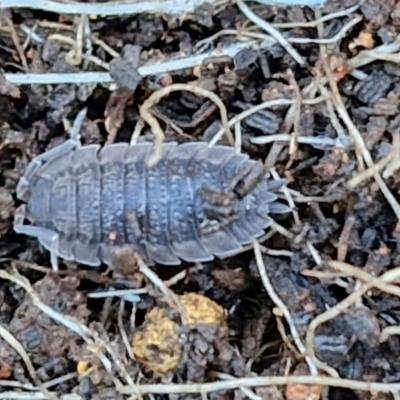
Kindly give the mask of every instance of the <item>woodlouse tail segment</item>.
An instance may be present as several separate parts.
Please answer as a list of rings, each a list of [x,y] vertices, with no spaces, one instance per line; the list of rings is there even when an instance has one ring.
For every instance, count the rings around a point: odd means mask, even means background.
[[[278,202],[274,202],[269,204],[269,213],[274,214],[281,214],[288,213],[292,211],[291,207],[288,206],[284,204]]]
[[[275,193],[283,188],[288,184],[288,180],[284,179],[274,180],[266,181],[267,189],[269,193],[274,195],[276,199],[269,199],[269,202],[265,201],[265,210],[259,209],[259,212],[264,215],[271,214],[282,214],[291,212],[293,210],[289,206],[276,201],[277,197],[276,197]]]
[[[175,253],[180,259],[185,260],[189,260],[192,262],[196,262],[200,263],[212,261],[213,257],[203,246],[202,243],[197,240],[187,240],[183,242],[174,242],[173,247]]]
[[[281,189],[287,185],[289,181],[286,179],[279,179],[277,180],[273,180],[267,181],[267,187],[268,191],[273,192],[279,191]]]
[[[242,245],[238,242],[233,234],[227,229],[221,227],[217,230],[213,231],[206,234],[202,235],[201,239],[202,243],[207,250],[212,254],[217,257],[222,258],[226,258],[241,252],[243,249]]]

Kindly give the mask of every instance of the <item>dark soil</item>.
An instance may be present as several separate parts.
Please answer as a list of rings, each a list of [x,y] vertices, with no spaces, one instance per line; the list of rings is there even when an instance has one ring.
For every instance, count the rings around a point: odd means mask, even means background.
[[[301,67],[279,44],[265,50],[244,50],[233,59],[216,60],[198,67],[142,78],[136,68],[151,59],[165,60],[180,52],[193,53],[197,43],[223,29],[239,29],[247,20],[235,4],[217,8],[209,7],[180,19],[150,15],[90,19],[91,33],[123,56],[116,60],[94,41],[92,55],[109,66],[118,89],[103,84],[13,85],[2,78],[0,102],[0,245],[1,269],[27,279],[25,288],[5,278],[0,281],[0,324],[23,348],[37,374],[35,380],[20,353],[0,334],[0,394],[9,391],[28,392],[27,385],[43,384],[60,397],[73,392],[83,399],[129,399],[118,391],[115,376],[127,386],[116,364],[107,372],[96,352],[78,333],[51,318],[26,291],[29,283],[42,302],[61,314],[75,318],[110,345],[134,383],[200,383],[216,381],[214,370],[238,377],[310,374],[293,342],[285,319],[276,317],[275,306],[263,286],[252,249],[232,258],[198,266],[184,265],[179,268],[156,266],[153,270],[166,282],[181,273],[168,287],[179,296],[191,292],[204,295],[226,310],[226,322],[205,321],[199,317],[193,327],[182,326],[177,311],[167,304],[164,297],[132,266],[131,257],[121,257],[112,272],[60,260],[60,272],[51,272],[49,252],[40,249],[37,240],[12,232],[13,211],[22,203],[15,196],[16,185],[29,160],[65,140],[67,126],[85,106],[89,110],[81,132],[83,144],[129,141],[139,117],[139,108],[152,92],[173,83],[194,83],[219,95],[227,108],[229,118],[266,100],[295,99],[299,92],[325,74],[318,43],[292,44],[307,64]],[[303,105],[295,118],[288,118],[288,106],[274,106],[251,115],[241,123],[242,151],[274,167],[278,174],[289,179],[289,187],[299,193],[294,199],[299,217],[297,224],[290,213],[276,218],[276,222],[287,229],[287,235],[276,233],[263,242],[265,269],[275,290],[286,305],[303,340],[313,318],[336,305],[358,288],[355,276],[333,275],[328,262],[338,260],[376,277],[400,265],[400,231],[398,218],[372,177],[351,188],[346,183],[362,171],[358,149],[298,143],[295,154],[289,152],[289,142],[253,143],[252,138],[296,131],[299,137],[337,138],[338,126],[349,137],[348,126],[339,118],[335,120],[325,100],[315,105]],[[400,133],[400,63],[376,59],[358,68],[364,80],[350,73],[347,65],[364,50],[399,41],[400,5],[393,0],[366,0],[357,11],[324,22],[324,38],[332,38],[358,14],[362,17],[344,36],[326,47],[343,104],[376,163],[393,149],[392,138]],[[338,372],[341,378],[391,383],[400,380],[400,342],[396,334],[381,342],[382,329],[400,324],[400,297],[373,288],[357,300],[346,312],[320,325],[315,332],[314,347],[316,356]],[[0,68],[9,73],[23,71],[23,63],[9,27],[14,28],[21,47],[27,38],[22,27],[36,27],[35,34],[44,39],[42,44],[32,38],[23,50],[30,72],[76,72],[84,69],[102,72],[103,68],[91,61],[72,66],[66,57],[72,45],[47,37],[57,34],[76,39],[76,25],[71,16],[20,9],[3,11],[0,32]],[[169,141],[209,140],[220,127],[220,112],[210,100],[188,92],[173,92],[152,108]],[[126,345],[140,329],[149,329],[146,315],[157,306],[164,309],[160,321],[167,328],[155,331],[158,336],[169,329],[179,331],[180,342],[159,336],[170,361],[170,351],[182,355],[176,368],[159,374],[166,354],[158,354],[157,368],[145,367],[142,361],[130,358]],[[294,28],[278,28],[292,38],[318,39],[317,28],[294,25],[317,19],[313,10],[307,7],[274,8],[251,2],[253,11],[270,23],[293,23]],[[390,399],[390,394],[330,388],[327,399]],[[148,288],[136,304],[118,297],[97,298],[90,295],[97,291]],[[262,399],[305,399],[311,397],[276,387],[254,389]],[[319,10],[323,16],[356,5],[356,0],[332,0]],[[247,398],[239,389],[208,393],[208,399]],[[399,171],[384,180],[395,199],[399,199]],[[202,399],[201,394],[154,394],[154,399]],[[221,36],[208,46],[236,41],[235,35]],[[69,25],[70,30],[53,27],[48,23]],[[194,316],[198,306],[189,308]],[[124,343],[121,327],[128,338]]]

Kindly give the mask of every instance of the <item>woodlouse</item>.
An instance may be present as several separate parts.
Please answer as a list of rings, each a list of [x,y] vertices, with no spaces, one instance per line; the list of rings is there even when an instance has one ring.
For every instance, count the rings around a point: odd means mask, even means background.
[[[179,144],[175,142],[164,143],[162,158],[155,166],[149,168],[145,162],[154,145],[146,142],[132,145],[125,143],[117,143],[105,146],[95,145],[80,146],[79,142],[71,139],[35,158],[30,162],[17,187],[17,197],[27,203],[17,209],[14,225],[15,232],[36,237],[43,246],[50,251],[53,268],[57,268],[57,256],[91,266],[111,264],[113,248],[129,244],[147,264],[179,265],[182,260],[189,262],[207,262],[216,257],[225,258],[238,253],[255,238],[261,236],[272,221],[269,214],[288,212],[288,207],[276,201],[277,197],[274,192],[285,184],[286,180],[266,181],[264,166],[243,154],[237,154],[232,147],[218,145],[210,148],[206,142],[194,142]],[[26,218],[31,224],[24,224]]]

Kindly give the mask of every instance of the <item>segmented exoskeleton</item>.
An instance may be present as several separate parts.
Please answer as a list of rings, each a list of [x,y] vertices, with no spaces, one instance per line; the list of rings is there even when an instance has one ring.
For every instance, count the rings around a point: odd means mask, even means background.
[[[129,244],[148,265],[156,264],[177,265],[183,260],[189,262],[207,262],[216,257],[225,258],[238,253],[255,238],[260,237],[272,222],[270,214],[287,212],[290,208],[277,202],[276,191],[285,184],[286,180],[266,181],[264,166],[243,154],[237,154],[232,147],[218,145],[210,148],[206,142],[175,143],[171,142],[162,144],[162,157],[156,165],[149,167],[146,163],[154,144],[146,142],[134,144],[118,143],[105,146],[95,145],[80,146],[76,140],[68,140],[59,146],[33,159],[28,166],[17,187],[17,197],[27,203],[18,208],[15,219],[14,228],[16,232],[36,237],[42,245],[51,252],[53,267],[57,262],[57,256],[91,266],[111,263],[113,249]],[[31,224],[24,224],[26,218]]]

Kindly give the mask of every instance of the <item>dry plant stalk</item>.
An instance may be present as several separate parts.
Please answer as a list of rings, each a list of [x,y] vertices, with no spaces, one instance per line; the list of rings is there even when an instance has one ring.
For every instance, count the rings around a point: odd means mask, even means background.
[[[295,343],[298,350],[304,357],[310,370],[310,373],[315,376],[318,375],[318,370],[313,360],[307,355],[305,347],[301,340],[295,324],[291,316],[290,312],[286,306],[275,291],[268,277],[264,263],[259,245],[257,241],[253,241],[254,252],[257,266],[265,289],[270,297],[278,308],[281,309],[284,316],[289,326],[292,337]]]
[[[61,14],[73,14],[77,15],[82,14],[91,15],[110,16],[131,15],[145,13],[151,13],[177,15],[193,12],[198,7],[205,3],[205,0],[187,0],[183,2],[180,0],[145,0],[115,1],[102,3],[86,2],[65,2],[49,0],[0,0],[0,9],[11,8],[24,8],[41,10]]]
[[[112,372],[117,371],[122,379],[134,390],[135,385],[119,355],[115,351],[110,343],[100,338],[98,334],[82,323],[74,318],[56,311],[44,303],[26,278],[20,275],[15,268],[12,274],[4,270],[0,270],[0,278],[10,281],[14,283],[25,290],[30,297],[33,303],[38,309],[49,317],[77,334],[86,344],[89,351],[100,360],[104,368],[111,376],[116,388],[121,387],[121,382]],[[111,360],[105,355],[105,351],[111,356]],[[48,398],[47,396],[43,398]]]
[[[369,169],[375,166],[371,155],[365,143],[361,134],[350,117],[341,97],[338,87],[328,62],[328,54],[326,48],[322,45],[320,45],[320,49],[321,61],[329,84],[331,89],[331,96],[333,104],[338,114],[346,126],[350,135],[354,141],[357,150],[362,156]],[[374,172],[373,176],[375,179],[387,201],[391,206],[398,220],[400,221],[400,206],[399,204],[387,186],[378,172]],[[323,37],[323,26],[321,22],[318,26],[318,31],[319,37]],[[315,10],[316,18],[321,17],[320,10]]]
[[[393,136],[392,149],[388,155],[383,158],[378,162],[362,172],[357,175],[347,182],[348,186],[353,189],[365,180],[374,177],[374,175],[386,168],[384,175],[384,178],[388,178],[393,171],[399,166],[398,155],[400,152],[400,135],[397,131]]]
[[[203,96],[208,98],[212,101],[219,107],[224,131],[230,143],[234,146],[234,140],[233,135],[228,124],[228,119],[226,107],[220,98],[214,93],[210,91],[192,84],[181,84],[177,83],[158,90],[150,95],[150,96],[143,104],[140,108],[140,115],[143,121],[145,121],[151,128],[152,132],[154,135],[154,149],[153,153],[149,158],[147,162],[148,167],[153,166],[160,160],[162,153],[162,143],[164,142],[165,136],[163,131],[157,120],[150,111],[152,106],[160,102],[162,98],[176,91],[186,91],[194,93],[192,94]]]
[[[274,106],[286,105],[291,106],[297,103],[296,101],[282,98],[264,102],[250,108],[238,114],[230,120],[229,120],[227,124],[229,128],[230,128],[239,122],[257,112]],[[223,126],[217,133],[216,133],[210,141],[209,144],[211,146],[215,145],[221,138],[226,130]],[[321,103],[324,99],[321,97],[311,99],[306,99],[302,101],[302,105],[303,104],[311,105]],[[265,136],[266,139],[269,136]]]

